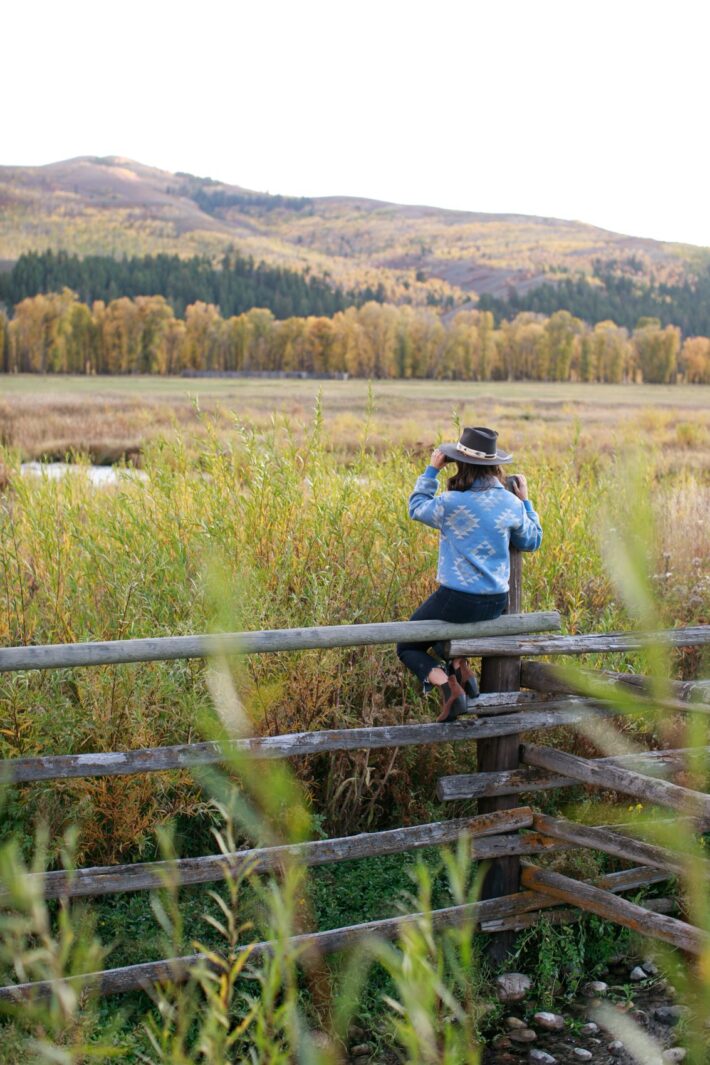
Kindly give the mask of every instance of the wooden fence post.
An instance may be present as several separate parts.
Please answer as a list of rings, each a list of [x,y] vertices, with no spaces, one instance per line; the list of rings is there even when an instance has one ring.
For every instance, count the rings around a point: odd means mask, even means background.
[[[482,740],[477,743],[477,772],[493,772],[519,768],[520,733],[506,736]],[[521,659],[512,657],[482,657],[480,692],[519,691],[520,685]],[[489,899],[514,894],[520,890],[520,857],[512,855],[493,861],[483,882],[481,899]],[[511,548],[510,557],[510,586],[507,613],[517,613],[521,610],[522,590],[522,553]],[[511,952],[515,938],[515,932],[503,931],[491,935],[488,945],[489,956],[493,962],[500,962]],[[516,802],[515,797],[502,795],[478,799],[477,809],[481,814],[512,808]]]

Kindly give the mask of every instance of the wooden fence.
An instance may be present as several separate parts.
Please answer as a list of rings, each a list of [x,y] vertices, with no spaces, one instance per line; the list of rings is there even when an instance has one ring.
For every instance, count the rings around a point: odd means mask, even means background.
[[[448,641],[447,653],[482,656],[481,696],[468,706],[471,714],[452,724],[424,723],[308,732],[237,740],[228,748],[209,742],[136,750],[28,757],[0,762],[0,781],[15,785],[79,777],[101,777],[182,769],[228,760],[236,750],[256,759],[289,758],[328,752],[467,742],[476,744],[477,772],[443,777],[437,785],[440,801],[477,800],[477,814],[423,825],[289,845],[252,848],[225,855],[48,872],[32,876],[47,898],[70,898],[154,889],[167,882],[188,885],[217,881],[243,868],[276,873],[292,858],[313,866],[451,843],[466,835],[474,859],[490,862],[479,902],[445,908],[432,914],[435,928],[467,924],[491,935],[494,955],[503,956],[516,932],[545,916],[554,922],[578,921],[583,909],[696,954],[707,947],[705,933],[666,913],[673,905],[667,898],[642,907],[618,896],[672,878],[681,870],[678,855],[633,838],[630,826],[588,826],[539,814],[529,805],[519,805],[519,796],[582,783],[627,794],[683,813],[699,831],[710,821],[710,796],[662,779],[683,767],[698,751],[673,749],[609,758],[589,759],[520,741],[525,733],[611,718],[614,703],[582,697],[553,667],[528,658],[631,650],[661,641],[676,648],[710,643],[710,625],[653,633],[548,635],[562,627],[556,612],[520,613],[520,557],[513,551],[509,612],[494,621],[459,626],[441,622],[410,622],[0,649],[0,671],[83,667],[220,655],[386,644],[405,639]],[[185,981],[196,965],[213,964],[199,954],[88,974],[68,980],[110,994],[149,987],[158,981]],[[591,882],[576,881],[531,863],[521,867],[521,858],[577,847],[593,848],[635,864]],[[306,953],[337,951],[372,935],[393,937],[419,913],[293,937],[293,948]],[[675,712],[710,713],[710,694],[703,683],[674,683],[665,692],[667,706]],[[31,994],[49,992],[48,982],[0,987],[0,1000],[19,1001]],[[645,677],[595,673],[595,680],[644,693]],[[269,952],[269,942],[244,946],[255,956]],[[0,884],[0,905],[9,905],[8,893]]]

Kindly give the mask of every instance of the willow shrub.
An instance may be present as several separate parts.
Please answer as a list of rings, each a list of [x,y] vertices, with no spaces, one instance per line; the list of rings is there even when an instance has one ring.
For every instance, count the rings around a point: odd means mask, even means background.
[[[184,441],[155,443],[145,458],[146,481],[125,474],[117,488],[96,488],[78,471],[60,480],[15,477],[0,503],[0,642],[5,645],[100,640],[193,633],[227,625],[248,630],[404,619],[435,585],[436,533],[408,520],[406,500],[422,462],[396,446],[384,460],[370,452],[364,428],[362,445],[346,465],[330,450],[318,410],[305,442],[296,440],[287,421],[275,420],[267,434],[238,430],[229,444],[206,426],[206,443],[197,454]],[[26,673],[1,677],[0,753],[6,757],[157,746],[199,739],[198,721],[212,713],[203,662],[177,662]],[[570,631],[621,628],[628,619],[605,574],[598,544],[597,519],[601,504],[614,500],[611,461],[572,442],[526,467],[545,531],[543,549],[525,562],[524,609],[559,608]],[[394,723],[432,715],[389,647],[249,656],[240,681],[256,732],[272,734],[314,728]],[[202,850],[205,808],[201,792],[187,773],[50,783],[13,791],[3,831],[24,833],[37,811],[47,820],[53,839],[70,823],[79,825],[79,858],[110,861],[152,852],[155,827],[170,820],[181,827],[183,852]],[[416,819],[428,811],[441,770],[470,765],[470,751],[441,747],[426,751],[364,752],[304,760],[297,769],[330,833]],[[668,621],[690,620],[691,610],[668,599]]]

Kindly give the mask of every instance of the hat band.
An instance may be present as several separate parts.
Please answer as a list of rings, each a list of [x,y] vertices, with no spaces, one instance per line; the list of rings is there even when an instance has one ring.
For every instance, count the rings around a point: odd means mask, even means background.
[[[496,456],[496,452],[488,453],[470,448],[458,442],[456,444],[456,449],[471,457],[490,459],[494,459]]]

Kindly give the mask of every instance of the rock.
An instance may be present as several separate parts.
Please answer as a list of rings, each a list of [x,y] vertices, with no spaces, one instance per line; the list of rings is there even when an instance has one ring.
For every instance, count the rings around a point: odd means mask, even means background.
[[[367,1043],[362,1043],[364,1044],[357,1045],[351,1048],[350,1053],[353,1057],[367,1056],[371,1053],[372,1049],[371,1045]]]
[[[631,971],[629,975],[630,980],[634,982],[639,982],[647,979],[647,973],[639,966],[635,966]]]
[[[496,980],[498,997],[501,1002],[514,1002],[522,1000],[526,995],[531,986],[530,978],[523,974],[517,973],[508,973],[498,976]]]
[[[506,1026],[510,1029],[518,1029],[527,1027],[526,1023],[521,1019],[515,1016],[511,1016],[506,1017],[505,1022]]]
[[[540,1049],[535,1048],[530,1050],[528,1060],[533,1065],[556,1065],[557,1059],[552,1055]]]
[[[598,1025],[593,1022],[588,1022],[583,1025],[580,1029],[580,1034],[586,1036],[590,1036],[598,1034],[599,1029]]]
[[[685,1059],[687,1052],[684,1048],[678,1047],[674,1047],[663,1051],[662,1058],[664,1062],[673,1063],[681,1062]]]
[[[573,1051],[573,1055],[580,1061],[590,1061],[593,1056],[591,1052],[583,1048],[579,1047],[575,1047]]]
[[[546,1011],[542,1011],[534,1014],[533,1020],[538,1026],[550,1031],[559,1031],[564,1029],[565,1025],[565,1020],[561,1015]]]
[[[652,976],[657,975],[659,971],[658,968],[651,958],[645,958],[642,962],[642,966],[646,973]]]
[[[618,1040],[613,1040],[608,1044],[607,1049],[610,1054],[615,1057],[621,1055],[624,1051],[624,1045],[622,1041]]]
[[[689,1011],[688,1007],[680,1005],[658,1006],[653,1012],[653,1016],[659,1023],[670,1026],[675,1026],[681,1018],[686,1015]]]
[[[631,1010],[630,1015],[633,1020],[642,1025],[648,1020],[648,1016],[647,1012],[641,1009],[635,1008]]]
[[[321,1030],[313,1030],[310,1034],[311,1041],[318,1049],[323,1050],[332,1049],[333,1044],[331,1039],[327,1033]]]
[[[367,1033],[363,1028],[355,1024],[350,1026],[349,1033],[350,1037],[355,1040],[363,1040]]]
[[[583,992],[586,996],[591,997],[601,996],[605,995],[608,990],[608,984],[603,981],[591,981],[586,984],[583,989]]]
[[[509,1038],[514,1042],[523,1043],[527,1043],[535,1041],[537,1037],[536,1033],[531,1028],[521,1028],[519,1029],[513,1029],[509,1034]]]
[[[493,1046],[497,1049],[509,1049],[512,1045],[510,1040],[507,1035],[498,1035],[493,1041]]]

